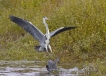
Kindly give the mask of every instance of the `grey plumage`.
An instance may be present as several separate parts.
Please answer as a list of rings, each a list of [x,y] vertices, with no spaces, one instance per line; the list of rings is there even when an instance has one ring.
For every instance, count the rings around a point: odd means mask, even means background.
[[[40,40],[38,41],[42,43],[43,42],[45,37],[43,33],[36,27],[30,22],[27,21],[20,18],[14,16],[10,16],[11,21],[15,22],[17,24],[21,27],[27,32],[31,34],[35,39]]]
[[[31,22],[29,22],[27,20],[23,20],[23,19],[14,16],[10,16],[10,20],[19,25],[20,27],[22,27],[25,31],[32,35],[36,39],[39,41],[39,47],[37,46],[35,47],[35,49],[42,52],[42,51],[47,51],[47,52],[50,51],[49,47],[48,47],[49,45],[48,45],[45,43],[47,39],[47,37],[45,36],[46,35],[41,32],[37,27],[35,27]],[[46,48],[46,49],[45,49]],[[48,51],[47,50],[48,50]]]
[[[72,29],[77,28],[74,26],[66,26],[68,27],[63,27],[59,28],[56,30],[51,32],[50,35],[52,37],[62,32]]]
[[[50,72],[57,69],[57,63],[59,60],[59,58],[55,59],[54,61],[52,60],[48,60],[46,67],[49,72]]]
[[[49,41],[50,43],[50,38],[62,32],[72,29],[77,28],[75,26],[63,27],[59,28],[56,30],[49,33],[48,24],[47,26],[46,20],[49,18],[45,17],[43,18],[43,22],[46,28],[46,34],[44,34],[36,27],[30,22],[26,20],[24,20],[20,18],[13,16],[11,16],[9,17],[11,21],[12,21],[21,27],[27,32],[32,35],[35,39],[39,41],[39,45],[35,47],[35,49],[42,52],[43,51],[52,52],[51,45],[50,47]]]

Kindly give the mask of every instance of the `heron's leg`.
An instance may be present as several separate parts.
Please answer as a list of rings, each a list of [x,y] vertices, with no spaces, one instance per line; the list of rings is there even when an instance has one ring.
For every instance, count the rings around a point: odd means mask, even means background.
[[[54,59],[55,57],[54,53],[53,53],[50,45],[48,45],[49,52],[50,52],[53,57]]]
[[[48,52],[48,48],[46,44],[45,45],[45,51]]]
[[[49,45],[48,44],[49,51],[52,52],[51,46]]]
[[[46,51],[46,55],[50,58],[48,47],[49,46],[45,45]]]

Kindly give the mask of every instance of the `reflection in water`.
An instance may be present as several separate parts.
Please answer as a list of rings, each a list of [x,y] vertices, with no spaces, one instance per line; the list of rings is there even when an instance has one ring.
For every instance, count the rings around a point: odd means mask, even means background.
[[[79,70],[77,67],[68,69],[62,68],[62,66],[58,66],[58,70],[54,71],[49,74],[48,73],[47,69],[46,69],[45,65],[43,66],[42,64],[42,67],[40,63],[40,65],[34,63],[36,62],[32,61],[19,61],[19,64],[17,61],[11,62],[7,61],[9,62],[5,61],[7,62],[1,62],[0,60],[0,76],[80,76],[78,75],[83,76],[84,76],[89,73],[85,73],[89,71],[88,70],[87,67],[83,68],[84,69]]]

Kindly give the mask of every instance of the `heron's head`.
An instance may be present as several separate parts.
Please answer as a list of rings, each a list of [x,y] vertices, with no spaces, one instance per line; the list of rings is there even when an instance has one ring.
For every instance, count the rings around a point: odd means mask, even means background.
[[[45,15],[43,18],[44,20],[48,20],[48,19]]]

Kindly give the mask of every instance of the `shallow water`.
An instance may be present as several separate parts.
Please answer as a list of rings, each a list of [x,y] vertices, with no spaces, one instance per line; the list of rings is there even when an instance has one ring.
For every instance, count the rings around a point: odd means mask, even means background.
[[[45,68],[46,62],[41,61],[43,62],[35,61],[37,62],[33,61],[0,61],[0,76],[84,76],[89,75],[89,71],[87,66],[80,69],[77,69],[79,68],[73,65],[70,67],[70,64],[60,64],[58,65],[58,69],[57,70],[52,72],[49,74],[48,73],[47,69]],[[71,68],[72,67],[74,68]]]

